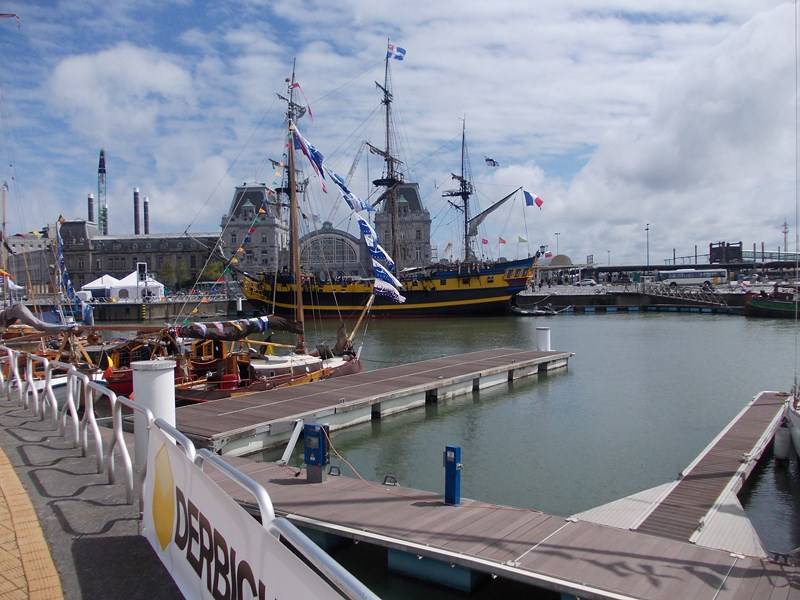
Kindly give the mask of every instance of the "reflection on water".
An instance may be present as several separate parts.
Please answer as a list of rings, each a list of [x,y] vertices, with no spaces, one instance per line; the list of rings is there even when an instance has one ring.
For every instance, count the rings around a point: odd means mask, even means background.
[[[403,486],[443,491],[442,450],[446,444],[462,445],[465,469],[462,476],[463,496],[497,503],[534,508],[565,516],[674,479],[759,390],[788,390],[793,378],[795,330],[793,322],[714,315],[652,313],[651,314],[565,315],[548,318],[435,319],[369,322],[362,355],[367,369],[498,346],[532,347],[536,326],[551,326],[554,349],[576,352],[567,372],[483,391],[334,433],[334,444],[365,478],[381,482],[385,474],[394,474]],[[800,533],[788,516],[796,509],[797,462],[787,468],[767,463],[743,501],[770,550],[800,546]],[[320,338],[333,337],[334,325],[327,322],[316,333]],[[280,452],[264,454],[273,461]]]

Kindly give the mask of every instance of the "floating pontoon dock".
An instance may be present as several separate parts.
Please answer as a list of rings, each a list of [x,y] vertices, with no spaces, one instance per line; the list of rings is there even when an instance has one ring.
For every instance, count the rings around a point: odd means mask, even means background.
[[[386,368],[295,386],[259,392],[178,408],[176,412],[177,427],[199,445],[209,447],[224,454],[239,455],[257,452],[287,442],[296,419],[315,420],[329,424],[332,430],[354,425],[465,393],[560,369],[565,369],[573,353],[497,348]]]
[[[445,506],[441,494],[375,483],[344,476],[330,476],[324,484],[309,484],[290,467],[233,458],[232,463],[267,488],[277,510],[302,527],[316,532],[322,544],[332,544],[349,538],[387,548],[390,569],[468,591],[486,576],[505,577],[580,598],[727,599],[800,598],[800,568],[767,560],[765,553],[746,539],[753,531],[745,514],[729,514],[730,500],[769,443],[782,415],[785,394],[761,393],[718,435],[675,483],[568,518],[533,511],[467,500],[460,506]],[[222,487],[246,506],[252,502],[236,485],[220,481]],[[682,508],[671,518],[674,507]],[[639,522],[637,531],[628,529]]]

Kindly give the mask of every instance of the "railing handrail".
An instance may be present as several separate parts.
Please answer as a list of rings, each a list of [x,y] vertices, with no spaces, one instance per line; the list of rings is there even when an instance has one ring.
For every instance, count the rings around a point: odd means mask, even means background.
[[[192,441],[180,431],[162,419],[156,419],[149,409],[124,397],[118,397],[116,393],[78,370],[76,366],[0,345],[0,362],[9,362],[9,376],[7,381],[0,370],[0,387],[10,400],[10,384],[14,381],[20,390],[18,400],[27,402],[28,390],[23,389],[26,384],[35,391],[32,375],[32,363],[38,362],[45,366],[45,395],[52,395],[52,370],[65,370],[67,374],[67,401],[62,413],[65,420],[68,410],[77,424],[77,409],[74,396],[76,388],[81,390],[84,404],[84,415],[78,425],[77,437],[85,457],[88,444],[88,429],[92,430],[96,445],[98,472],[106,471],[109,483],[115,483],[115,449],[120,454],[124,468],[127,503],[132,504],[134,496],[134,478],[132,462],[124,439],[122,406],[144,415],[147,429],[155,425],[178,443],[189,460],[202,471],[205,463],[210,463],[226,476],[251,493],[256,499],[260,512],[262,525],[269,534],[282,539],[289,544],[347,598],[354,600],[376,600],[377,596],[312,541],[288,520],[282,517],[276,518],[271,499],[263,486],[207,449],[196,450]],[[112,417],[112,436],[105,458],[103,444],[95,414],[95,403],[105,398],[110,403]],[[27,367],[26,380],[20,378],[18,361],[24,357]],[[140,475],[142,481],[145,475],[146,466]],[[33,391],[34,401],[37,397]]]
[[[365,585],[314,543],[293,524],[287,518],[279,517],[272,521],[271,525],[284,538],[291,543],[294,548],[330,580],[348,598],[354,600],[378,600],[379,597],[370,590]]]
[[[209,462],[232,480],[251,493],[255,498],[258,504],[263,526],[269,530],[268,523],[275,519],[274,509],[269,495],[263,487],[253,479],[232,466],[221,458],[207,449],[200,449],[197,453],[194,462],[202,469],[205,462]]]

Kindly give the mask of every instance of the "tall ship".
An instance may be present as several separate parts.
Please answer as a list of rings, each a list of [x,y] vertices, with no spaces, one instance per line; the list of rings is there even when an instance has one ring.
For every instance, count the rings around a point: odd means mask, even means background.
[[[330,278],[326,281],[311,272],[301,276],[302,304],[306,313],[319,317],[340,318],[342,314],[359,312],[371,300],[370,314],[377,317],[411,317],[441,315],[500,315],[509,313],[513,296],[525,288],[533,275],[537,255],[518,260],[487,261],[479,259],[474,249],[478,228],[489,215],[517,194],[520,187],[475,216],[471,215],[470,199],[475,191],[467,173],[466,126],[462,128],[461,172],[452,176],[459,187],[443,194],[463,218],[463,260],[430,262],[430,218],[421,201],[418,184],[406,181],[402,169],[402,163],[393,152],[393,137],[390,126],[393,97],[390,87],[389,54],[387,53],[383,86],[375,82],[382,94],[386,123],[384,148],[367,144],[371,153],[381,157],[384,165],[381,177],[371,183],[381,190],[371,207],[381,207],[375,218],[375,231],[385,242],[396,262],[385,265],[401,285],[402,301],[375,293],[375,279],[364,277]],[[296,314],[296,278],[286,271],[265,271],[259,274],[242,273],[244,296],[266,312],[288,315]]]

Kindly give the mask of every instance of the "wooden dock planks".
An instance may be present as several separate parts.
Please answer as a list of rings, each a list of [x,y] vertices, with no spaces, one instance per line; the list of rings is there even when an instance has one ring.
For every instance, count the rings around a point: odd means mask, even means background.
[[[751,452],[783,406],[786,395],[774,393],[762,393],[750,406],[684,476],[673,489],[638,527],[637,531],[684,541],[688,541],[699,526],[701,521],[712,507],[741,465],[743,456]]]
[[[437,389],[452,383],[469,384],[471,378],[493,375],[518,368],[569,358],[572,353],[558,352],[544,352],[506,348],[497,348],[391,367],[295,386],[259,392],[182,407],[176,410],[177,427],[194,440],[212,440],[246,432],[277,421],[287,421],[323,410],[342,411],[352,406],[392,399],[406,394]]]
[[[686,542],[581,521],[575,522],[533,510],[504,507],[466,499],[461,507],[444,506],[440,494],[400,487],[390,487],[345,476],[329,477],[325,484],[306,484],[303,474],[295,478],[296,469],[231,457],[229,461],[263,485],[271,496],[277,513],[285,514],[297,524],[460,565],[550,589],[569,592],[581,597],[690,598],[705,600],[769,598],[775,592],[782,598],[800,598],[800,571],[796,567],[780,566],[754,559],[739,559],[727,552],[700,547]],[[242,505],[253,506],[254,502],[241,487],[209,470],[209,474]]]

